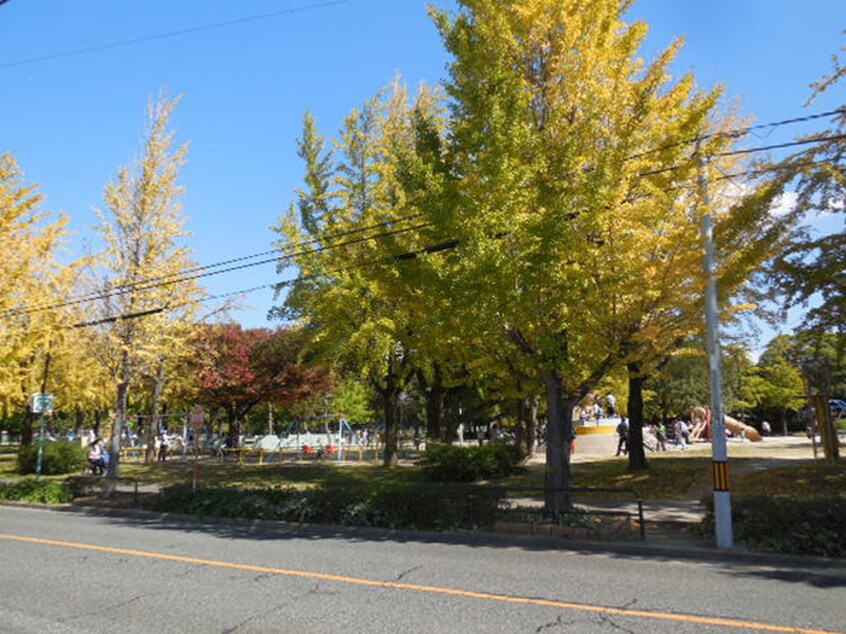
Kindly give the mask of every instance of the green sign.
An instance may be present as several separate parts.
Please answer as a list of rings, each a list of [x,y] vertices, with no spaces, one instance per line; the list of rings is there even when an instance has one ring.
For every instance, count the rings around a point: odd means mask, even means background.
[[[32,413],[39,414],[49,414],[53,412],[54,404],[54,395],[50,393],[37,393],[32,395],[30,406]]]

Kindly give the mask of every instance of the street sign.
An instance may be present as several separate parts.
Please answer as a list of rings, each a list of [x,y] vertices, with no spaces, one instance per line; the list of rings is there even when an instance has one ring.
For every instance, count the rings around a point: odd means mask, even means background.
[[[203,407],[197,404],[190,412],[190,422],[193,428],[198,430],[204,425],[205,419],[205,413]]]
[[[31,396],[30,409],[33,414],[49,414],[53,412],[54,404],[54,395],[50,393],[36,393]]]

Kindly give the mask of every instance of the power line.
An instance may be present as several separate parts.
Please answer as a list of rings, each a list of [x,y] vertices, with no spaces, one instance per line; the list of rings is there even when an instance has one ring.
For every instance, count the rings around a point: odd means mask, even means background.
[[[72,328],[77,328],[90,327],[103,324],[134,319],[160,313],[164,311],[166,307],[157,307],[157,308],[109,317],[97,320],[77,323],[69,327]]]
[[[829,141],[846,139],[846,134],[838,134],[821,137],[814,137],[786,143],[774,144],[752,148],[727,151],[711,154],[710,157],[722,157],[742,155],[775,149],[779,149]]]
[[[231,26],[289,15],[338,5],[350,2],[350,0],[327,0],[327,1],[293,7],[276,11],[253,15],[235,19],[190,27],[173,31],[126,39],[108,43],[37,56],[0,64],[0,69],[9,68],[57,59],[75,56],[170,38]]]
[[[737,138],[759,129],[773,129],[791,124],[810,121],[831,116],[846,114],[846,109],[839,108],[834,110],[798,117],[789,118],[781,120],[711,133],[672,143],[629,156],[625,160],[631,160],[654,153],[686,145],[691,145],[704,140],[723,137],[728,138]]]
[[[438,253],[455,248],[461,243],[458,239],[453,239],[431,245],[417,250],[359,262],[353,265],[341,267],[324,272],[298,276],[294,279],[261,285],[202,298],[198,301],[204,302],[222,299],[238,295],[242,295],[265,289],[279,289],[294,285],[303,281],[337,273],[378,265],[393,264],[417,258],[421,255]],[[188,304],[184,303],[176,306],[178,308]]]
[[[299,254],[292,251],[294,245],[286,245],[285,247],[254,254],[233,258],[215,263],[191,268],[176,274],[138,279],[134,282],[115,286],[107,291],[73,297],[65,299],[65,305],[74,305],[113,296],[127,294],[135,291],[181,281],[189,281],[195,279],[273,262],[280,262]],[[420,217],[422,214],[416,213],[344,231],[333,233],[326,232],[299,245],[300,248],[325,241],[356,234]],[[208,271],[211,269],[247,261],[262,256],[278,253],[277,257],[246,265],[233,267],[217,271]],[[55,303],[37,304],[26,309],[14,311],[6,311],[2,315],[37,312],[50,307],[54,307]],[[191,276],[192,273],[205,272],[200,275]]]
[[[809,167],[830,163],[830,161],[824,160],[811,161],[796,163],[786,166],[771,166],[734,173],[724,174],[713,179],[715,181],[728,180],[748,176],[758,175],[775,171]],[[846,167],[841,165],[835,165],[832,167],[839,168]]]
[[[210,264],[190,268],[177,274],[147,278],[143,278],[132,283],[122,284],[110,289],[109,295],[116,295],[127,294],[141,287],[154,287],[160,283],[172,281],[176,282],[184,278],[190,280],[200,277],[204,277],[269,263],[276,261],[280,262],[298,254],[292,252],[293,244],[284,247],[249,255],[234,258]],[[318,244],[325,240],[331,240],[383,227],[423,216],[418,213],[404,216],[344,231],[333,233],[324,233],[299,245],[300,248],[314,244]],[[246,265],[233,267],[217,271],[208,270],[270,255],[278,252],[277,257]],[[85,297],[70,298],[74,301],[80,300],[76,303],[102,298],[102,294],[96,294]],[[193,277],[186,277],[192,274],[206,271],[210,272]]]
[[[790,142],[729,151],[707,154],[708,157],[723,157],[744,155],[777,149],[780,149],[830,141],[846,139],[846,134],[837,134],[828,136],[816,137]],[[671,166],[640,172],[637,176],[649,176],[673,171],[692,166],[688,163],[680,163]],[[692,161],[694,157],[690,156],[685,161]]]
[[[3,316],[28,314],[67,307],[80,304],[136,292],[141,292],[155,288],[182,283],[201,278],[253,267],[269,263],[276,263],[294,258],[298,256],[324,252],[343,247],[401,234],[432,226],[433,223],[423,223],[411,226],[384,232],[373,235],[360,237],[335,244],[322,246],[314,249],[292,252],[284,256],[230,267],[215,271],[210,271],[135,286],[130,288],[126,287],[116,291],[106,292],[79,299],[16,310],[11,310],[4,312]]]

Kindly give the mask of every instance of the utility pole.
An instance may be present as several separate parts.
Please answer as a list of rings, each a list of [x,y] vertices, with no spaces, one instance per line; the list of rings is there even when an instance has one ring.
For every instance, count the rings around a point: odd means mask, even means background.
[[[705,249],[704,258],[704,270],[707,282],[705,301],[707,341],[710,374],[712,442],[713,496],[715,523],[715,532],[717,547],[721,549],[731,549],[733,545],[729,471],[725,425],[722,408],[722,387],[718,325],[717,293],[714,269],[715,265],[715,249],[713,239],[713,224],[711,214],[712,201],[710,197],[704,159],[699,142],[697,142],[696,151],[698,166],[698,182],[700,190],[701,202],[705,208],[702,218],[701,229]]]

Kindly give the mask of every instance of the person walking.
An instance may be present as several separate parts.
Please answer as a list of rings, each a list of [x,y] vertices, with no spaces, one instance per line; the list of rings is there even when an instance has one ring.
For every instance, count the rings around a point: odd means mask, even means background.
[[[159,448],[158,453],[158,460],[163,462],[167,460],[167,458],[169,447],[169,443],[168,438],[166,432],[163,432],[160,436]]]
[[[618,443],[616,455],[614,456],[627,455],[628,451],[629,424],[627,419],[623,417],[618,425],[616,429],[618,436]]]
[[[657,442],[657,448],[662,451],[666,451],[666,428],[663,421],[659,421],[656,426],[655,430]]]

